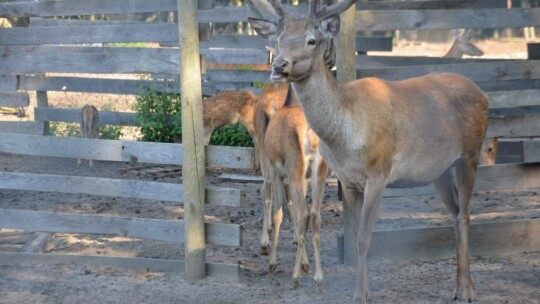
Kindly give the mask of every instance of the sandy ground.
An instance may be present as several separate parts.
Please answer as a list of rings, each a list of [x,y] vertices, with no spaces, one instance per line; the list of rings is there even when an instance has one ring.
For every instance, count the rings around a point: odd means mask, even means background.
[[[261,205],[260,184],[227,182],[219,179],[220,169],[207,172],[207,182],[213,185],[243,189],[245,194],[245,205],[240,208],[206,208],[207,221],[240,223],[244,228],[244,245],[237,247],[207,246],[207,257],[210,262],[224,262],[240,265],[242,275],[239,282],[210,279],[190,283],[180,274],[74,264],[51,265],[46,263],[0,263],[0,303],[273,303],[348,303],[352,298],[356,274],[352,268],[337,264],[337,236],[340,232],[343,220],[342,205],[337,199],[337,188],[334,183],[327,186],[322,213],[323,229],[321,248],[325,278],[325,292],[317,294],[311,273],[303,278],[299,290],[290,290],[294,250],[291,224],[286,222],[283,228],[280,243],[278,272],[272,276],[267,273],[268,258],[259,254],[260,225],[257,221]],[[370,303],[450,303],[455,282],[455,259],[450,258],[442,260],[370,261],[369,266]],[[524,252],[505,256],[494,255],[470,257],[477,296],[475,303],[540,303],[540,252]],[[0,208],[114,215],[151,218],[183,219],[183,207],[171,203],[78,194],[66,194],[9,190],[0,190]],[[0,170],[10,172],[28,172],[133,179],[181,183],[180,173],[163,174],[159,171],[171,167],[135,170],[125,163],[94,162],[94,167],[81,166],[77,168],[75,159],[45,158],[0,154]],[[89,254],[170,259],[183,259],[183,246],[162,242],[101,235],[73,235],[57,233],[53,236],[45,248],[47,253]],[[385,230],[427,227],[451,226],[452,222],[438,196],[387,198],[383,202],[375,230]],[[475,193],[471,205],[472,223],[538,218],[540,214],[540,188],[532,191],[504,191]],[[487,42],[478,42],[487,55],[505,52],[512,58],[522,58],[525,51],[524,43],[502,44],[491,45]],[[424,45],[410,44],[397,47],[394,55],[418,53],[428,51],[434,56],[443,55],[448,45]],[[7,237],[12,231],[0,229],[0,251],[16,251],[27,240],[28,234],[21,234],[17,237]],[[67,106],[66,99],[72,98],[65,93],[56,93],[58,101],[51,95],[48,100],[52,106]],[[312,262],[312,248],[310,243],[307,249]],[[117,111],[126,111],[124,107],[116,107]],[[233,173],[250,174],[246,170]],[[14,119],[12,114],[1,118]]]

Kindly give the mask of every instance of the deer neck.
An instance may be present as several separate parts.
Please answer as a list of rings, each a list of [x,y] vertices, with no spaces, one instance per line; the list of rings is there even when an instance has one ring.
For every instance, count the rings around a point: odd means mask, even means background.
[[[300,80],[292,82],[291,85],[302,107],[310,126],[323,141],[329,143],[338,141],[344,137],[343,130],[343,125],[346,120],[345,113],[342,102],[343,98],[342,85],[330,74],[325,65],[321,62],[316,69],[313,69],[310,75]]]

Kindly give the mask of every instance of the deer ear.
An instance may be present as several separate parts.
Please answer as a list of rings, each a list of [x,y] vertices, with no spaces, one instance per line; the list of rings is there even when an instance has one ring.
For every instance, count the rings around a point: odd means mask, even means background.
[[[326,35],[330,35],[330,38],[336,37],[339,32],[340,28],[340,19],[339,14],[335,14],[326,18],[321,21],[321,28],[322,32]]]
[[[256,18],[248,17],[248,20],[252,27],[257,33],[259,36],[263,38],[268,40],[275,39],[277,38],[278,30],[278,28],[276,24],[270,21],[262,19]]]

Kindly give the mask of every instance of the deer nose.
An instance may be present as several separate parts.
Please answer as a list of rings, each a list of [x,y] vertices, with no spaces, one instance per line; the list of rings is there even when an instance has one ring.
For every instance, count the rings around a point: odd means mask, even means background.
[[[274,71],[281,73],[288,73],[290,69],[291,65],[289,60],[288,59],[280,58],[276,58],[273,63],[273,67]]]

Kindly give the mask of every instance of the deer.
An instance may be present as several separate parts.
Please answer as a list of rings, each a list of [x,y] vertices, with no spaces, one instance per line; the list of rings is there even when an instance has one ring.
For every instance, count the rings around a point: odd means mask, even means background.
[[[224,91],[203,100],[203,114],[204,136],[205,144],[208,145],[210,141],[210,137],[213,131],[227,125],[235,124],[241,122],[255,142],[256,140],[254,117],[255,105],[259,97],[252,92],[244,90],[237,91]]]
[[[463,31],[454,31],[454,36],[456,37],[451,47],[448,52],[442,57],[447,58],[462,59],[463,55],[478,56],[482,56],[484,52],[471,42],[472,35],[471,37],[472,29],[468,29]],[[481,150],[480,159],[480,165],[492,165],[496,163],[496,157],[499,143],[498,138],[488,138],[484,140]]]
[[[396,81],[388,81],[371,76],[349,82],[338,82],[325,67],[323,55],[330,42],[340,31],[340,14],[353,5],[356,0],[346,0],[318,8],[318,1],[309,1],[308,16],[296,17],[287,12],[280,1],[261,1],[255,1],[273,9],[274,17],[270,19],[248,17],[248,21],[259,36],[268,40],[277,40],[277,55],[272,63],[271,80],[275,82],[288,82],[299,100],[309,125],[318,136],[321,155],[343,185],[345,203],[352,214],[357,253],[357,279],[353,302],[368,303],[367,254],[383,191],[386,187],[407,188],[433,183],[454,220],[457,249],[457,272],[454,299],[466,299],[471,302],[474,297],[474,288],[470,271],[468,238],[470,219],[468,207],[472,194],[482,142],[486,133],[488,114],[488,97],[474,82],[463,76],[453,73],[437,73]],[[303,235],[305,223],[298,223],[298,235]]]
[[[99,131],[99,113],[96,107],[87,103],[81,110],[80,115],[80,134],[81,138],[86,138],[97,139]],[[89,166],[93,166],[93,159],[88,159]],[[78,159],[77,167],[81,165],[82,161],[81,159]]]

